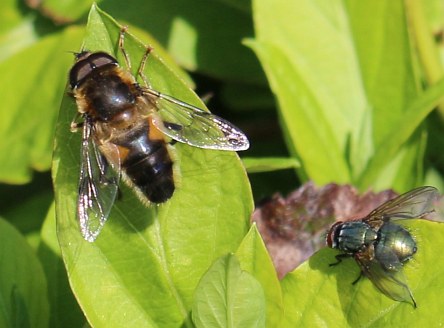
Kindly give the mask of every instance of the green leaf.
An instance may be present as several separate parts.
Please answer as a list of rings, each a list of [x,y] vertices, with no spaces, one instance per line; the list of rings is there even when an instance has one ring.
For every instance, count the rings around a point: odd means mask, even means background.
[[[409,113],[407,109],[419,95],[418,80],[414,73],[414,67],[404,10],[402,2],[396,1],[376,4],[372,1],[279,1],[254,0],[253,5],[256,39],[248,42],[260,59],[279,104],[281,118],[290,153],[301,160],[302,169],[297,172],[321,185],[330,182],[359,184],[368,171],[366,166],[371,165],[372,177],[368,179],[372,186],[406,189],[418,183],[415,177],[422,168],[422,159],[424,147],[422,132],[415,133],[420,121],[411,122],[401,133],[403,143],[392,143],[389,139]],[[384,150],[387,142],[392,144],[389,157]],[[379,157],[376,164],[368,164],[374,155]],[[395,173],[402,170],[404,174],[403,178]],[[387,180],[388,172],[396,172]]]
[[[62,258],[60,247],[58,243],[56,231],[55,205],[54,202],[48,212],[40,234],[41,240],[39,245],[37,254],[42,264],[48,283],[49,301],[51,310],[50,323],[50,327],[80,327],[84,326],[86,321],[70,287],[66,270]]]
[[[361,274],[357,263],[351,258],[334,267],[328,265],[335,262],[336,251],[329,249],[323,249],[314,255],[309,260],[283,279],[282,284],[284,298],[286,326],[297,327],[305,327],[314,323],[319,326],[352,327],[394,327],[403,326],[416,327],[434,326],[444,323],[440,299],[444,289],[444,259],[436,254],[436,250],[444,246],[444,242],[442,236],[444,232],[444,224],[422,220],[410,220],[402,222],[416,238],[418,250],[413,259],[406,263],[403,270],[411,290],[419,306],[415,310],[410,303],[394,301],[377,290],[367,278],[363,278],[353,286],[352,282]]]
[[[259,282],[248,272],[242,271],[238,261],[234,255],[227,255],[216,261],[202,278],[196,290],[192,313],[193,321],[197,327],[265,327],[265,300],[263,291]]]
[[[248,173],[268,172],[273,171],[300,167],[299,161],[293,158],[277,157],[265,157],[257,158],[243,157],[242,160],[246,169],[247,169]]]
[[[0,299],[1,306],[0,317],[0,327],[47,327],[49,318],[49,309],[46,280],[41,266],[34,252],[20,233],[6,221],[0,218]]]
[[[25,183],[31,179],[31,168],[43,171],[50,168],[53,145],[54,127],[62,94],[66,84],[66,73],[72,58],[68,53],[81,35],[82,30],[77,27],[71,27],[38,37],[37,28],[33,17],[24,17],[19,25],[3,31],[2,37],[8,41],[0,45],[0,52],[3,56],[0,61],[0,96],[4,110],[0,124],[0,181],[11,183]],[[11,13],[7,10],[1,14]]]
[[[251,274],[259,281],[264,291],[266,302],[266,327],[279,327],[284,314],[282,292],[275,268],[257,228],[255,222],[251,227],[249,232],[245,237],[236,253],[236,255],[239,260],[242,269]],[[249,298],[255,296],[251,295]]]
[[[338,142],[334,135],[334,130],[329,126],[328,119],[324,117],[321,107],[315,103],[316,99],[311,95],[307,85],[298,75],[296,69],[282,49],[271,42],[263,41],[251,41],[246,43],[253,48],[260,59],[263,65],[273,91],[278,99],[281,112],[280,112],[288,145],[293,156],[300,158],[303,163],[303,169],[309,177],[320,184],[329,182],[334,175],[336,181],[345,182],[350,180],[349,172]],[[295,90],[306,94],[306,98],[303,99],[306,104],[305,108],[299,103],[301,99],[294,96]],[[296,111],[297,107],[301,110]]]
[[[413,62],[403,3],[402,1],[396,1],[376,3],[372,1],[346,1],[344,7],[351,30],[353,45],[359,59],[359,65],[362,81],[364,85],[367,99],[371,105],[373,138],[376,146],[386,139],[386,133],[395,127],[400,117],[406,112],[406,108],[419,94],[417,84],[419,80],[414,74]]]
[[[361,185],[365,187],[370,185],[377,175],[381,166],[389,158],[393,157],[401,146],[406,143],[410,137],[440,101],[444,92],[444,79],[432,86],[413,102],[406,111],[404,115],[400,116],[398,120],[387,134],[384,140],[367,167],[362,177]]]
[[[256,41],[250,43],[261,61],[279,104],[282,121],[290,151],[304,163],[303,168],[312,180],[320,184],[329,182],[333,179],[338,182],[346,182],[352,179],[344,153],[345,148],[353,145],[360,132],[369,130],[366,126],[369,122],[366,115],[367,103],[360,79],[359,68],[344,16],[338,15],[341,9],[338,1],[333,1],[323,4],[311,1],[273,2],[257,0],[252,3],[256,34]],[[352,159],[357,162],[363,161],[362,153]]]
[[[178,187],[171,200],[162,205],[146,207],[137,198],[132,190],[121,183],[121,196],[116,202],[105,226],[95,243],[89,243],[82,239],[76,216],[77,187],[79,174],[80,134],[70,132],[70,123],[77,110],[73,100],[67,95],[63,101],[57,126],[53,176],[55,188],[58,235],[64,261],[68,271],[71,286],[90,324],[94,326],[109,326],[111,316],[115,326],[192,326],[189,314],[194,290],[200,278],[217,257],[236,250],[247,230],[252,209],[252,199],[247,177],[236,154],[232,152],[203,150],[179,143],[175,143],[176,165],[180,172]],[[123,63],[117,44],[120,26],[111,18],[94,6],[90,13],[84,47],[93,51],[102,50],[117,56],[118,60]],[[147,63],[145,73],[153,87],[162,92],[199,106],[204,106],[193,92],[178,78],[174,68],[167,67],[154,50]],[[146,48],[127,33],[125,40],[125,47],[135,70]]]

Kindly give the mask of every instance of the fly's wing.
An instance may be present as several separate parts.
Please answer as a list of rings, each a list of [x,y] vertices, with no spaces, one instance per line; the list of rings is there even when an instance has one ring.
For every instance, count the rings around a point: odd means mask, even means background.
[[[385,295],[397,301],[411,302],[416,309],[416,303],[409,288],[404,274],[402,269],[403,265],[399,261],[395,253],[391,249],[380,244],[379,243],[375,252],[375,256],[367,256],[359,253],[355,255],[355,258],[361,268],[364,275],[369,278],[374,285]]]
[[[85,240],[92,242],[96,239],[107,219],[109,215],[117,194],[118,189],[119,173],[120,171],[118,167],[112,169],[108,162],[98,149],[91,134],[92,123],[85,121],[83,127],[80,174],[78,200],[77,209],[81,232]]]
[[[412,190],[393,199],[386,202],[371,212],[364,220],[374,228],[379,228],[383,223],[392,219],[402,219],[419,218],[433,211],[433,204],[440,194],[436,188],[428,186],[417,188]]]
[[[153,114],[153,124],[160,130],[168,136],[177,141],[201,148],[210,149],[234,151],[239,151],[249,149],[249,141],[242,131],[229,122],[217,116],[174,98],[160,93],[154,90],[147,88],[142,88],[144,95],[153,103],[156,108]]]

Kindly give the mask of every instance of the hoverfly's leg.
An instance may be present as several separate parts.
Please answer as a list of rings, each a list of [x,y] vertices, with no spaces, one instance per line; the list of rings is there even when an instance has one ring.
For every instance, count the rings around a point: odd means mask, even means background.
[[[146,77],[143,72],[144,72],[146,62],[147,62],[149,54],[150,54],[153,49],[151,46],[146,46],[146,49],[144,55],[142,59],[138,70],[137,75],[140,76],[144,83],[146,87],[150,88],[150,85]]]
[[[342,262],[342,259],[350,257],[352,255],[348,254],[344,253],[345,254],[340,254],[335,256],[335,257],[337,261],[338,262],[330,263],[329,266],[333,266],[337,265]]]
[[[78,112],[76,112],[76,114],[72,121],[70,125],[70,128],[71,132],[77,132],[78,129],[83,127],[84,123],[83,119],[81,122],[80,118],[81,120],[83,117],[83,115]]]
[[[129,57],[126,52],[124,48],[124,42],[125,34],[128,28],[127,26],[123,26],[120,31],[118,44],[119,48],[122,53],[128,70],[131,71],[131,63]]]
[[[363,275],[363,273],[361,270],[360,273],[358,277],[352,282],[352,285],[354,285],[360,280]]]

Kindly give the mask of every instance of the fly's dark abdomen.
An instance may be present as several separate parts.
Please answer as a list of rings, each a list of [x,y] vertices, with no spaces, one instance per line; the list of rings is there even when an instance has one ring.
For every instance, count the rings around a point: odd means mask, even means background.
[[[148,124],[135,131],[127,142],[119,144],[128,149],[128,154],[122,162],[122,167],[125,171],[128,177],[132,182],[145,196],[148,200],[154,203],[161,203],[167,201],[172,195],[175,189],[173,173],[173,164],[164,140],[149,140],[148,134],[149,134]]]
[[[383,225],[378,233],[379,237],[379,242],[376,249],[377,254],[381,257],[380,253],[384,253],[384,249],[389,249],[391,253],[395,254],[398,259],[401,263],[406,261],[410,259],[416,253],[417,249],[416,243],[410,233],[403,227],[392,223],[388,222]]]

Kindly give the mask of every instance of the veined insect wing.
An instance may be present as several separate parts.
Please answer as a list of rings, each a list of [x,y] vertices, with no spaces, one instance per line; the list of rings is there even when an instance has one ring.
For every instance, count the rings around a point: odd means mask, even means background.
[[[381,226],[383,221],[404,219],[419,218],[433,211],[434,204],[433,204],[439,195],[438,189],[430,186],[425,186],[414,189],[393,199],[386,202],[371,212],[364,220],[372,226]]]
[[[249,148],[249,141],[243,132],[231,123],[224,119],[170,96],[162,94],[154,90],[147,88],[142,88],[146,96],[152,98],[156,105],[156,114],[153,115],[153,124],[164,133],[173,139],[186,144],[196,147],[208,149],[236,151],[241,151]]]
[[[363,274],[370,279],[373,284],[384,294],[390,298],[397,301],[410,302],[416,309],[416,302],[413,297],[413,295],[407,283],[407,281],[403,272],[403,266],[394,252],[389,248],[384,245],[379,244],[377,249],[375,249],[375,256],[362,256],[356,253],[355,258],[361,269]]]
[[[85,240],[92,242],[96,239],[107,219],[109,215],[117,194],[120,170],[119,167],[112,168],[108,162],[98,149],[91,134],[92,124],[86,120],[83,127],[83,134],[81,150],[81,161],[77,209],[81,232]]]
[[[401,195],[396,198],[385,203],[374,211],[376,215],[381,215],[385,218],[396,219],[402,219],[417,218],[433,211],[433,201],[438,197],[439,193],[437,189],[429,186],[417,188]]]

